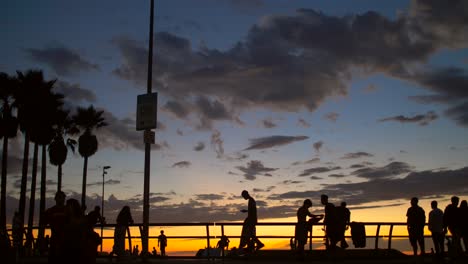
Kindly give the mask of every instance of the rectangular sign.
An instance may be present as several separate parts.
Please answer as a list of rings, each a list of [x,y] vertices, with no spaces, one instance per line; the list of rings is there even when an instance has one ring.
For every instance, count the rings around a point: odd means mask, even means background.
[[[136,128],[137,131],[148,129],[155,129],[157,126],[157,93],[152,93],[148,94],[137,95],[137,107]]]

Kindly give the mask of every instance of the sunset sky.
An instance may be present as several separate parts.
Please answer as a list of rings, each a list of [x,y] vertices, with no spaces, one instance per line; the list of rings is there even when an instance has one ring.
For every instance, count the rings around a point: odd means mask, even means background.
[[[443,209],[452,195],[468,198],[468,1],[278,0],[156,0],[155,7],[153,90],[159,93],[158,126],[151,156],[151,222],[238,221],[246,216],[238,211],[248,205],[240,196],[242,189],[248,190],[257,201],[259,221],[277,220],[294,221],[297,209],[307,197],[314,203],[312,210],[321,211],[320,194],[328,194],[332,203],[347,202],[352,211],[352,221],[406,221],[405,215],[411,197],[417,196],[428,214],[430,200],[436,199]],[[149,15],[149,0],[64,1],[60,0],[20,1],[6,0],[0,10],[0,71],[14,75],[17,70],[42,69],[47,79],[57,79],[56,90],[66,95],[66,107],[73,108],[92,104],[102,110],[109,126],[97,131],[100,150],[88,160],[88,207],[101,204],[102,166],[111,166],[105,179],[105,215],[111,223],[122,206],[129,204],[136,222],[141,222],[144,153],[143,134],[135,130],[136,96],[146,92]],[[20,134],[9,144],[7,221],[18,206],[23,141]],[[63,167],[64,190],[68,197],[80,198],[83,160],[78,154],[70,155]],[[57,176],[56,166],[48,165],[48,207],[53,205]]]

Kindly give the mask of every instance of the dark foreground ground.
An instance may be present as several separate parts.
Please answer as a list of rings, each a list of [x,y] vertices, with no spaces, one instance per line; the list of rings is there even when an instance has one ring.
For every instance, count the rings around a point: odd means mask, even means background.
[[[130,257],[121,259],[105,257],[98,258],[96,263],[119,263],[123,264],[132,263],[157,263],[180,264],[203,264],[224,263],[228,264],[257,263],[314,263],[318,264],[323,263],[346,263],[353,264],[364,263],[362,264],[373,263],[402,264],[410,263],[412,264],[427,263],[468,263],[468,257],[466,256],[455,259],[451,259],[447,257],[443,259],[435,259],[432,255],[420,256],[415,257],[406,255],[396,250],[349,250],[332,253],[320,250],[316,250],[311,253],[306,255],[304,259],[300,259],[290,251],[276,250],[261,250],[253,255],[247,256],[230,257],[209,259],[204,258],[184,257],[156,258],[148,258],[144,261],[143,259],[136,257]],[[37,263],[47,263],[47,258],[25,258],[16,263],[34,264]]]

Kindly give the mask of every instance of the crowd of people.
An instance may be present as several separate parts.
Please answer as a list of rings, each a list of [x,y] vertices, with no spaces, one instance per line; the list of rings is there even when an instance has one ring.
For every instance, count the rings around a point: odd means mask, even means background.
[[[47,238],[47,243],[49,263],[62,263],[66,261],[70,263],[95,263],[98,247],[102,242],[101,237],[93,230],[97,223],[105,224],[105,218],[101,216],[99,205],[86,215],[84,210],[76,199],[66,199],[65,193],[58,191],[55,196],[55,205],[45,211],[45,222],[50,226],[51,236]],[[321,203],[324,207],[324,214],[315,215],[309,212],[313,202],[309,199],[304,200],[303,204],[297,211],[297,222],[294,236],[291,240],[291,248],[295,249],[300,257],[304,257],[304,248],[307,243],[308,234],[313,226],[323,220],[325,235],[325,245],[328,250],[335,250],[338,246],[343,249],[349,247],[345,238],[345,233],[352,224],[350,220],[350,212],[345,201],[341,203],[339,207],[329,202],[327,195],[323,194],[321,198]],[[448,249],[449,253],[455,255],[468,252],[468,205],[466,200],[460,201],[459,197],[453,196],[444,211],[438,208],[438,201],[432,201],[427,223],[429,229],[432,235],[434,254],[439,257],[444,256],[445,252],[444,242],[448,232],[452,234]],[[247,214],[242,229],[238,251],[242,254],[254,253],[265,246],[256,235],[257,214],[256,201],[245,189],[240,195],[249,202],[247,208],[240,211]],[[418,245],[421,255],[425,254],[424,228],[426,224],[426,214],[423,208],[418,205],[418,197],[413,197],[410,202],[411,206],[407,211],[407,227],[409,239],[415,256],[418,252]],[[138,246],[134,247],[132,252],[125,250],[125,240],[127,229],[133,222],[130,207],[124,206],[118,214],[114,231],[114,244],[110,255],[122,256],[139,254]],[[158,238],[158,246],[161,252],[160,256],[166,256],[167,238],[162,229]],[[229,239],[223,235],[218,243],[217,247],[223,251],[229,249]],[[20,240],[22,234],[15,234],[15,219],[13,219],[13,245]],[[152,255],[157,256],[157,250],[153,247]],[[365,232],[362,237],[365,245]],[[73,258],[66,257],[71,255],[76,256]],[[357,246],[353,236],[353,243]],[[464,245],[463,251],[462,241]]]
[[[460,199],[456,196],[452,196],[450,205],[447,205],[444,211],[438,208],[438,201],[431,201],[431,210],[428,215],[428,228],[431,232],[435,254],[439,258],[445,255],[445,250],[444,243],[446,234],[450,232],[452,236],[448,241],[448,246],[447,250],[450,255],[455,256],[465,253],[468,254],[468,204],[466,200],[462,200],[459,206]],[[417,255],[419,246],[420,255],[426,254],[424,236],[424,227],[426,223],[426,215],[424,209],[419,206],[417,197],[411,198],[411,206],[407,212],[407,225],[410,243],[412,247],[414,255]],[[464,251],[462,247],[462,241],[464,246]]]

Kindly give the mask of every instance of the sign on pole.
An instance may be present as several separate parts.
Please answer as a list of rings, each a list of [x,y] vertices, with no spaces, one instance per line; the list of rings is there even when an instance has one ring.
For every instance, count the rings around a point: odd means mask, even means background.
[[[136,126],[136,130],[139,131],[147,129],[155,129],[157,125],[157,94],[155,91],[154,93],[144,94],[137,96],[137,109]]]

